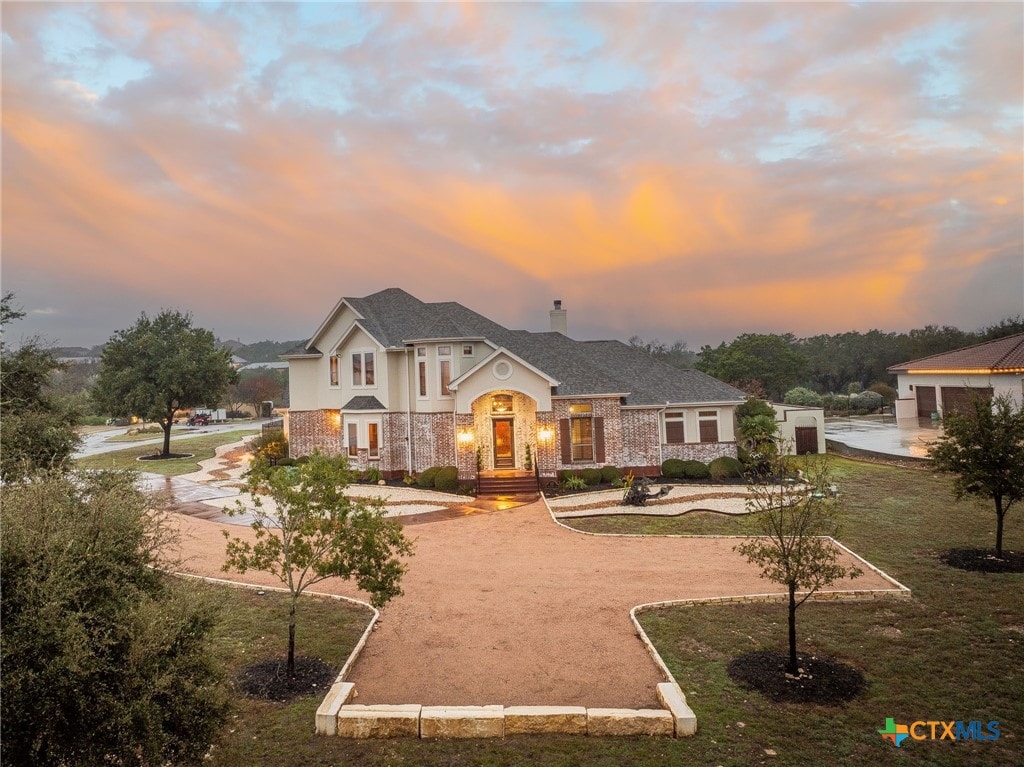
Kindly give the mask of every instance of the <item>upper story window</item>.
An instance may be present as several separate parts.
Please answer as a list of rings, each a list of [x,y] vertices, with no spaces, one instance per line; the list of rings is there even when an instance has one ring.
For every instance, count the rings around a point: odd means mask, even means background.
[[[451,357],[452,347],[448,345],[437,346],[439,379],[439,393],[441,397],[451,396],[452,393],[449,387],[452,377],[452,362]]]
[[[569,406],[571,444],[571,453],[572,461],[594,461],[594,453],[593,404],[575,404]]]
[[[418,398],[426,398],[428,395],[427,372],[427,351],[425,347],[417,347],[416,351],[417,365],[416,363],[418,386]]]
[[[367,387],[375,385],[375,356],[374,352],[356,352],[351,355],[352,363],[352,385],[355,387]]]
[[[329,373],[330,386],[339,386],[339,360],[336,355],[332,355],[329,359],[329,364],[330,368]]]
[[[474,355],[474,344],[464,344],[462,347],[462,356],[467,357]]]
[[[698,420],[700,439],[701,442],[719,442],[718,410],[709,410],[707,411],[698,411]]]
[[[665,424],[665,440],[667,444],[680,444],[685,442],[684,415],[683,411],[669,411],[664,414]]]

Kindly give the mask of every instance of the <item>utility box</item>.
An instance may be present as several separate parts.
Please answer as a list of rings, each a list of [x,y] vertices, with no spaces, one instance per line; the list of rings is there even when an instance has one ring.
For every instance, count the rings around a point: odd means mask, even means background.
[[[271,418],[273,414],[274,405],[273,401],[263,401],[261,404],[260,414],[259,414],[261,418]]]

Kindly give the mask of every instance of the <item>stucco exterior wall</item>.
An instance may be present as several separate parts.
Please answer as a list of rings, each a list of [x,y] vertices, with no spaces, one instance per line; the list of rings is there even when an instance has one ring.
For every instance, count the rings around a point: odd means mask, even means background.
[[[976,375],[962,374],[939,375],[935,374],[922,375],[898,374],[898,390],[900,398],[914,400],[916,395],[910,386],[936,386],[936,398],[940,413],[942,412],[941,387],[965,387],[992,388],[995,396],[1002,394],[1010,396],[1019,406],[1024,406],[1024,374],[980,374]],[[916,408],[912,417],[916,418]]]
[[[508,392],[518,392],[532,399],[536,404],[535,409],[541,411],[552,410],[551,385],[548,380],[538,375],[507,355],[500,354],[463,381],[459,382],[456,394],[456,410],[461,413],[472,413],[476,400],[489,393]],[[495,368],[500,363],[506,363],[511,369],[509,377],[501,378]]]

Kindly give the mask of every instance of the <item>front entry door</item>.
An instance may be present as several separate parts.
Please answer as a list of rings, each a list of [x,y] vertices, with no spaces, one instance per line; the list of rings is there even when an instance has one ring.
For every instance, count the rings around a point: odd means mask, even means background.
[[[515,467],[515,460],[513,419],[493,419],[493,428],[494,464],[495,469]]]

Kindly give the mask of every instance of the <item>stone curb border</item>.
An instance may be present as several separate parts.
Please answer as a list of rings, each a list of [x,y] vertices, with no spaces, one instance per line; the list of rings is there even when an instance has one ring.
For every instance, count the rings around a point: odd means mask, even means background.
[[[583,736],[688,736],[696,733],[696,718],[685,702],[685,698],[674,681],[658,684],[658,697],[665,709],[616,709],[573,706],[422,706],[418,704],[380,705],[348,704],[355,694],[353,683],[336,684],[317,712],[317,734],[358,739],[404,737],[416,737],[424,739],[497,738],[513,735],[553,733]]]

